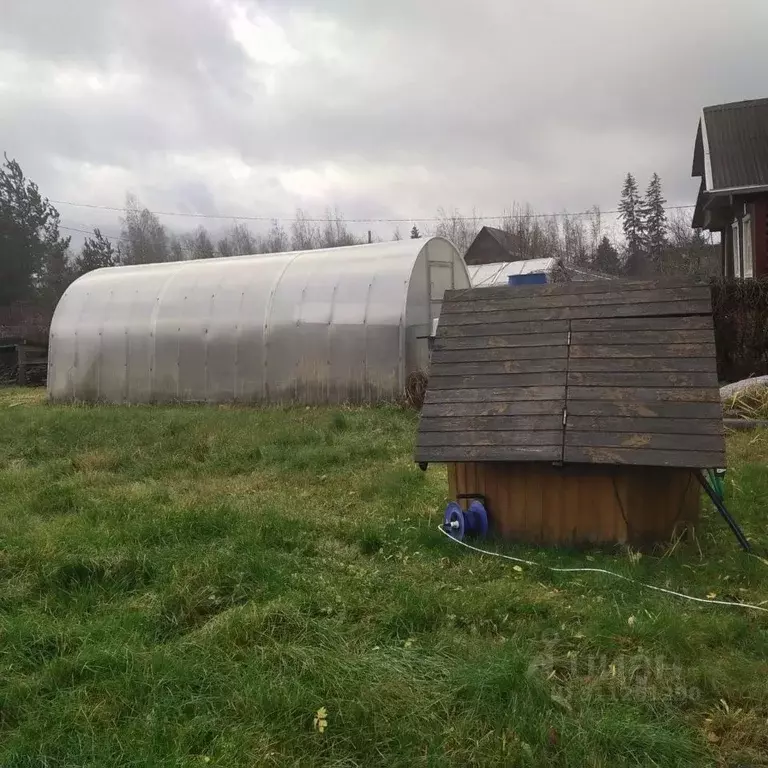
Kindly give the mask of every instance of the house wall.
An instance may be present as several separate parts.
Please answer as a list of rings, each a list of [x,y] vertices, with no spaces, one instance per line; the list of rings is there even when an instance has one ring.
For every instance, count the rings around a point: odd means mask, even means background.
[[[51,317],[52,313],[44,308],[25,303],[18,303],[4,307],[0,307],[0,342],[15,343],[27,341],[27,342],[47,344]]]
[[[755,277],[768,276],[768,197],[765,198],[757,201],[753,205],[753,238],[755,258]]]
[[[747,201],[736,199],[731,208],[731,216],[728,224],[721,232],[721,240],[723,244],[723,273],[726,278],[745,277],[746,260],[750,257],[745,250],[745,240],[752,243],[752,277],[768,277],[768,196]],[[742,252],[741,271],[740,276],[735,269],[734,251],[737,242],[734,236],[733,222],[738,222],[738,244]],[[750,237],[744,238],[748,231]]]

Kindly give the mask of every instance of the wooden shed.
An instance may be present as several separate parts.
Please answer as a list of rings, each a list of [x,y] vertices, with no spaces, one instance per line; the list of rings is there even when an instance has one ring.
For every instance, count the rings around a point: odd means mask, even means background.
[[[694,473],[701,469],[724,467],[725,459],[709,287],[684,279],[661,281],[619,281],[469,289],[446,293],[434,347],[428,388],[418,430],[415,461],[448,463],[449,497],[475,496],[485,501],[492,530],[505,538],[543,544],[567,544],[625,542],[641,545],[668,540],[679,527],[697,520],[701,491]]]

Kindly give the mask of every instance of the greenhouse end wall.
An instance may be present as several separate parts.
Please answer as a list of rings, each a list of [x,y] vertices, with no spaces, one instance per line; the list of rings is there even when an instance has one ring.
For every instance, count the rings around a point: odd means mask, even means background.
[[[407,373],[428,366],[427,339],[433,318],[438,317],[444,289],[469,287],[466,266],[453,245],[442,237],[322,250],[99,269],[76,280],[60,300],[51,325],[48,390],[51,400],[124,403],[169,402],[254,402],[279,403],[371,402],[401,398]]]

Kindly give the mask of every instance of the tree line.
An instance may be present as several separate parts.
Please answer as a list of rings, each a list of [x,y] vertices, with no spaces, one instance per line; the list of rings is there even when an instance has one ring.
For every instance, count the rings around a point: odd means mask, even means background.
[[[152,211],[143,206],[135,195],[127,194],[119,237],[109,237],[96,227],[77,253],[72,253],[70,236],[62,235],[59,212],[24,174],[17,161],[5,157],[0,178],[0,306],[26,300],[52,307],[74,279],[97,268],[115,266],[337,247],[359,244],[368,240],[353,233],[339,210],[328,210],[323,220],[317,222],[298,209],[288,228],[275,219],[264,233],[256,233],[243,223],[235,223],[215,237],[203,225],[183,234],[169,230]],[[633,175],[628,173],[621,192],[619,210],[624,239],[618,242],[606,235],[602,214],[596,205],[585,215],[539,215],[529,206],[513,206],[498,225],[507,234],[506,240],[512,259],[556,257],[571,267],[612,275],[637,275],[711,271],[715,249],[699,232],[691,229],[688,217],[680,211],[668,220],[659,175],[654,174],[642,198]],[[441,235],[453,241],[464,254],[484,222],[474,211],[470,217],[440,209],[432,226],[420,228],[414,224],[408,236]],[[403,239],[399,228],[395,228],[390,239]]]

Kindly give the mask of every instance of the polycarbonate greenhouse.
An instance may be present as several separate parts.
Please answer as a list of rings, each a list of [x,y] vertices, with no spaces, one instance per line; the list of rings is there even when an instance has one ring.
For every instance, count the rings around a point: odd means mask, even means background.
[[[401,397],[409,372],[428,368],[428,338],[446,289],[470,287],[464,261],[450,241],[437,237],[323,250],[107,268],[88,273],[71,284],[56,308],[50,332],[48,394],[55,401],[99,401],[121,403],[170,402],[373,402]]]

